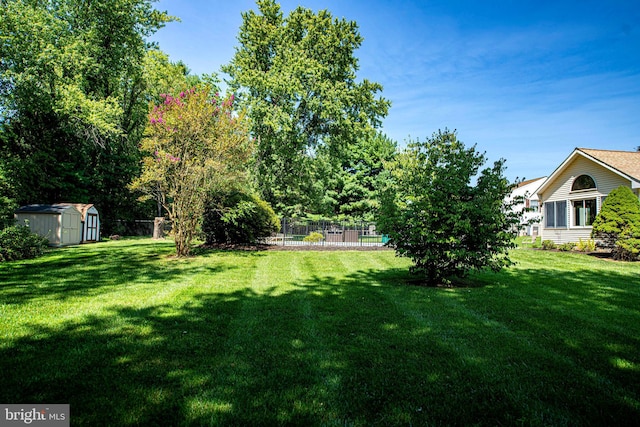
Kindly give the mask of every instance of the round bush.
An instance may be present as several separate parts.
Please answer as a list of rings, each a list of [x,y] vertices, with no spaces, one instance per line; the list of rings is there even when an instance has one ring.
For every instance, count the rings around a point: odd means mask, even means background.
[[[600,244],[606,247],[614,248],[621,235],[628,229],[633,229],[640,226],[640,203],[637,197],[629,187],[622,186],[612,190],[605,200],[600,211],[593,223],[592,233],[592,237],[599,240]]]
[[[207,244],[253,244],[262,241],[280,230],[280,220],[268,203],[254,194],[241,190],[231,190],[224,192],[216,192],[209,195],[206,205],[202,228]]]

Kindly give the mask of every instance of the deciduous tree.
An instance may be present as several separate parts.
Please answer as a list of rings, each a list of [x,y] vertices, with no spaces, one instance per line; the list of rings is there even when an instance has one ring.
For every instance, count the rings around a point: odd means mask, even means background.
[[[129,196],[125,186],[138,171],[139,160],[137,146],[143,130],[147,102],[144,98],[143,59],[148,47],[146,38],[173,18],[152,8],[153,0],[110,0],[96,1],[52,0],[35,1],[23,0],[0,0],[0,133],[0,158],[22,203],[54,202],[64,200],[96,203],[101,209],[101,218],[105,227],[110,226],[118,214],[131,212],[133,200]]]
[[[238,38],[239,46],[231,62],[222,69],[230,76],[231,87],[239,93],[242,104],[247,107],[252,121],[252,133],[258,139],[255,163],[258,187],[261,194],[281,214],[299,214],[318,203],[312,198],[319,193],[312,187],[318,181],[313,164],[314,154],[319,146],[343,146],[373,132],[388,111],[389,102],[378,96],[382,86],[368,80],[356,81],[358,61],[354,54],[363,41],[355,22],[334,18],[329,11],[324,10],[317,13],[302,7],[295,9],[285,19],[278,4],[273,0],[257,0],[258,12],[250,11],[243,14],[243,20]]]
[[[171,221],[178,256],[187,256],[190,252],[190,244],[196,233],[198,224],[203,217],[206,195],[211,189],[237,179],[244,174],[253,146],[249,136],[248,123],[244,113],[236,114],[233,110],[233,95],[223,100],[219,97],[209,98],[209,88],[199,87],[175,95],[163,94],[163,104],[152,105],[146,132],[148,136],[142,140],[141,148],[145,153],[141,176],[132,182],[131,189],[143,191],[148,196],[160,200]]]
[[[390,245],[394,247],[399,255],[410,257],[414,264],[411,271],[423,275],[429,284],[435,285],[447,282],[455,277],[462,277],[472,270],[487,268],[498,270],[510,264],[507,250],[514,246],[515,228],[519,221],[519,213],[513,211],[505,200],[513,187],[504,176],[505,160],[494,161],[493,166],[480,170],[486,162],[485,155],[477,151],[475,146],[467,148],[457,138],[455,132],[446,131],[434,133],[432,137],[423,142],[414,142],[390,165],[393,181],[382,191],[381,210],[378,225],[382,232],[389,235]]]

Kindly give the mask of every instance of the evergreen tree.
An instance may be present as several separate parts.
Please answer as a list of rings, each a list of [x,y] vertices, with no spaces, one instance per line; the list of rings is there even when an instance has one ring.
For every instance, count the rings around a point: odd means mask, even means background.
[[[627,252],[631,251],[634,246],[633,242],[626,240],[640,238],[640,202],[638,198],[631,189],[625,186],[621,186],[611,191],[605,200],[596,218],[593,223],[592,234],[592,238],[598,239],[603,246],[613,249],[614,257],[621,259],[630,257]],[[624,250],[626,246],[630,250]]]

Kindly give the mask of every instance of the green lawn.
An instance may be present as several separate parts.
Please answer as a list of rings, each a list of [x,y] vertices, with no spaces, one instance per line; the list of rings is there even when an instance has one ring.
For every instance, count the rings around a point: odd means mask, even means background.
[[[147,240],[127,240],[54,250],[38,260],[0,264],[0,401],[7,403],[70,403],[72,425],[326,425],[330,426],[411,425],[634,425],[640,420],[640,264],[617,263],[580,254],[517,250],[512,254],[518,265],[499,274],[477,274],[469,280],[471,287],[450,289],[414,286],[407,272],[408,262],[387,251],[359,252],[209,252],[187,260],[171,259],[172,243]]]

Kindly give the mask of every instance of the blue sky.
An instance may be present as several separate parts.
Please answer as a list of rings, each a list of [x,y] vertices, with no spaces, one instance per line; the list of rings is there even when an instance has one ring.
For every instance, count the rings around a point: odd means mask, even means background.
[[[476,144],[491,160],[506,158],[508,178],[533,178],[548,175],[577,147],[633,151],[640,143],[640,0],[579,1],[516,0],[504,1],[446,0],[429,1],[409,0],[384,1],[380,0],[281,0],[280,4],[285,15],[299,5],[314,10],[327,9],[336,17],[357,22],[364,42],[356,53],[360,66],[358,78],[378,82],[384,86],[383,96],[393,103],[381,130],[402,146],[407,140],[424,139],[439,129],[457,129],[459,138],[468,146]],[[216,72],[233,57],[242,12],[257,8],[253,0],[159,0],[155,7],[180,18],[181,22],[170,23],[152,37],[173,61],[183,60],[195,74]]]

